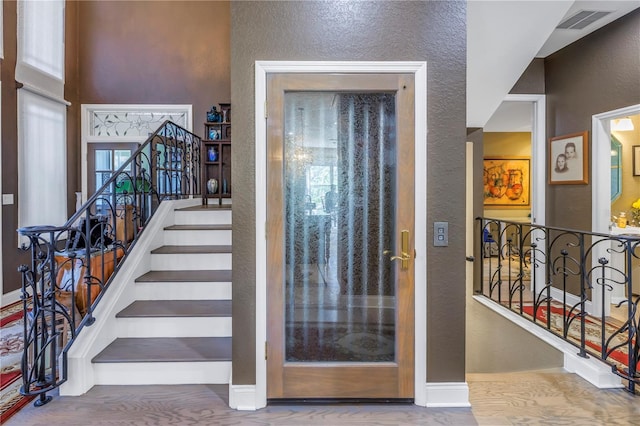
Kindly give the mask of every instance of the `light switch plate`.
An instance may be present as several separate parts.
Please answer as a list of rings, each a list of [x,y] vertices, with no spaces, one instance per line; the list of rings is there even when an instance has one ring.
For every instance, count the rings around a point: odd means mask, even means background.
[[[2,194],[2,205],[10,205],[14,204],[14,194]]]
[[[448,222],[434,222],[434,240],[433,245],[437,247],[440,246],[448,246]]]

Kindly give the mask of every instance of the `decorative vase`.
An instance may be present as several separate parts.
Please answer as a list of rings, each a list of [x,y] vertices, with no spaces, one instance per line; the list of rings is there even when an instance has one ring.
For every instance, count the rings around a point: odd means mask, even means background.
[[[231,104],[229,103],[220,103],[221,114],[221,118],[223,123],[229,123],[231,119],[231,110],[230,108]]]
[[[218,188],[218,180],[214,178],[207,180],[207,189],[210,194],[213,194],[217,192]]]
[[[208,161],[213,162],[217,161],[218,159],[218,152],[216,148],[214,147],[209,147],[207,152],[208,160]]]
[[[218,113],[217,108],[216,106],[212,106],[211,110],[207,112],[207,121],[210,122],[220,122],[221,120],[221,116],[219,112]]]

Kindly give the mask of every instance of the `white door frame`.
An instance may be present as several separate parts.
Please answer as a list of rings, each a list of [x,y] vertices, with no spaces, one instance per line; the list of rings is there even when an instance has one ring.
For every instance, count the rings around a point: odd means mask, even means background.
[[[504,101],[513,102],[529,102],[533,104],[532,113],[531,160],[531,185],[532,189],[531,198],[531,223],[542,226],[546,225],[546,188],[547,184],[546,159],[547,154],[546,145],[546,96],[539,94],[509,94],[505,96]],[[532,287],[532,291],[536,294],[544,287],[544,274],[536,274],[536,281]],[[544,254],[545,246],[536,248]],[[535,238],[537,232],[533,230],[532,238]]]
[[[640,114],[640,103],[626,107],[597,114],[592,116],[592,186],[592,232],[610,234],[611,212],[611,130],[610,126],[611,120],[631,115]],[[604,301],[605,310],[604,315],[609,315],[611,303],[617,303],[625,299],[623,286],[616,286],[612,292],[605,292]],[[600,309],[602,296],[600,291],[593,291],[592,295],[593,303],[592,314],[601,315]],[[593,267],[599,266],[596,260],[602,257],[610,258],[605,246],[597,247],[592,257],[593,261]]]
[[[267,315],[266,271],[267,267],[266,232],[267,177],[266,122],[266,77],[268,73],[414,73],[415,77],[415,158],[416,163],[415,190],[415,246],[417,254],[415,261],[415,360],[415,395],[414,400],[416,405],[427,406],[426,361],[426,291],[427,205],[424,190],[427,186],[427,156],[426,152],[427,130],[427,101],[426,97],[427,62],[305,62],[283,61],[255,61],[255,149],[256,259],[256,385],[231,385],[229,391],[229,403],[232,408],[252,410],[267,406],[267,364],[265,358],[265,350]]]

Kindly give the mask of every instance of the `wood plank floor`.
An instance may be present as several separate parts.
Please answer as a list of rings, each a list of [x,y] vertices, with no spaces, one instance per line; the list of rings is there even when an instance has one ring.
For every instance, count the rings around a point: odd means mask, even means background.
[[[39,409],[29,405],[9,420],[6,426],[73,425],[356,425],[538,425],[638,425],[640,420],[640,401],[623,390],[599,390],[575,375],[556,371],[497,374],[474,374],[467,377],[472,408],[424,408],[411,405],[273,405],[254,412],[240,412],[228,408],[227,385],[127,386],[96,386],[82,397],[54,397],[53,401]]]

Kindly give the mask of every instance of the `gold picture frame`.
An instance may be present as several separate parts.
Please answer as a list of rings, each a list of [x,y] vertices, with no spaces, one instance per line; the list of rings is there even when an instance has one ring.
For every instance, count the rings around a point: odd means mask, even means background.
[[[500,208],[530,208],[530,157],[485,157],[483,161],[484,206],[489,208],[493,207]]]
[[[589,168],[588,131],[575,133],[551,138],[549,140],[548,184],[552,185],[561,184],[587,184]]]
[[[634,145],[633,147],[632,145],[633,155],[633,176],[640,176],[640,145]]]

